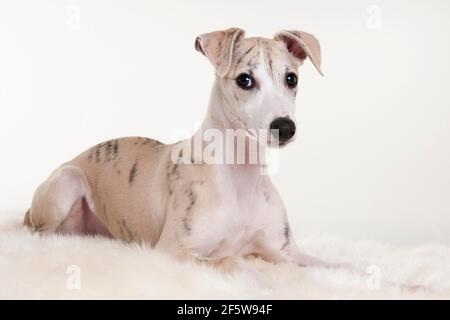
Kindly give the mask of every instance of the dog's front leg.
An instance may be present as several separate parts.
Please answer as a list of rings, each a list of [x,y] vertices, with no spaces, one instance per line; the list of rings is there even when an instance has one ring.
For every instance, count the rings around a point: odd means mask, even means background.
[[[350,263],[343,262],[337,263],[332,263],[328,262],[316,257],[301,252],[297,245],[292,240],[292,245],[288,246],[283,250],[283,254],[277,256],[272,252],[272,257],[276,257],[279,261],[290,262],[302,267],[308,267],[312,266],[321,267],[329,269],[339,269],[351,272],[365,279],[369,279],[370,274],[363,270],[355,266]],[[398,288],[412,293],[420,290],[424,292],[428,292],[428,288],[424,286],[420,285],[410,285],[398,283],[394,281],[384,280],[379,284],[381,285],[393,288]]]
[[[336,269],[341,268],[349,271],[353,271],[365,275],[365,272],[349,263],[341,262],[329,262],[317,257],[302,252],[297,245],[291,232],[288,232],[289,235],[284,244],[282,244],[269,236],[262,241],[258,247],[258,255],[265,260],[270,262],[279,263],[286,262],[295,264],[301,267],[319,267],[331,269]]]
[[[286,247],[284,251],[286,256],[286,260],[294,263],[302,267],[308,267],[313,266],[326,268],[331,269],[336,269],[341,268],[350,271],[356,272],[360,274],[366,274],[364,271],[349,263],[343,262],[329,262],[313,256],[303,253],[298,247],[293,240],[290,245]]]

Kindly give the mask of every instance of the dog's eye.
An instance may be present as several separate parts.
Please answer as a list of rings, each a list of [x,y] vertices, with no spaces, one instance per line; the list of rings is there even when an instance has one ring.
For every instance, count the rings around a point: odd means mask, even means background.
[[[286,83],[289,88],[295,88],[297,84],[298,80],[298,79],[296,74],[291,72],[291,73],[286,74]]]
[[[242,73],[236,78],[236,82],[239,87],[245,90],[248,90],[253,88],[255,83],[253,78],[251,75],[244,73]]]

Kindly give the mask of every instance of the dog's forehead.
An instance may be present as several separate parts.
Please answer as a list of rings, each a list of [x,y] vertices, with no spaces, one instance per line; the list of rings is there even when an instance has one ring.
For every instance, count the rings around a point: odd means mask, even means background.
[[[240,40],[236,45],[233,55],[232,71],[237,72],[247,69],[255,69],[261,64],[261,56],[263,59],[263,63],[271,68],[280,68],[285,69],[289,67],[294,69],[298,67],[297,62],[292,58],[283,42],[272,39],[255,37],[256,38],[245,38]]]

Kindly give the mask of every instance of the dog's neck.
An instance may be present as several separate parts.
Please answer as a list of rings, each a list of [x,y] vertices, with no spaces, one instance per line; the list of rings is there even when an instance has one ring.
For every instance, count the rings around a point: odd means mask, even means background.
[[[230,108],[232,107],[227,104],[227,100],[220,85],[220,80],[216,79],[213,86],[207,112],[201,126],[191,139],[191,143],[200,142],[205,132],[212,129],[221,133],[224,138],[227,137],[227,131],[240,129],[241,133],[245,132],[245,130],[250,128],[243,128],[242,124],[239,119],[230,119],[233,114],[230,115]],[[251,141],[253,138],[246,136],[245,141],[245,164],[227,164],[221,165],[223,170],[227,170],[239,174],[261,175],[261,170],[263,165],[258,159],[257,163],[249,163],[248,146],[249,142],[255,144],[258,155],[266,152],[266,147],[259,145],[255,140]],[[237,155],[240,150],[242,153],[242,143],[237,142],[239,138],[235,137],[230,141],[223,141],[223,154],[225,155],[231,152],[231,154]],[[206,140],[203,144],[204,149],[208,144]]]
[[[214,128],[223,131],[227,129],[237,129],[237,123],[229,119],[229,111],[231,107],[227,102],[226,98],[224,94],[218,78],[216,78],[212,89],[208,108],[206,116],[203,121],[202,126],[203,130]]]

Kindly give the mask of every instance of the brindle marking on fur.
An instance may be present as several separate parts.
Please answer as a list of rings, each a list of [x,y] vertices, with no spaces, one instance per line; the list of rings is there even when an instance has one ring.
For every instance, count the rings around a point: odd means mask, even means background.
[[[150,139],[151,148],[152,147],[154,147],[162,145],[162,142],[158,141],[159,140]]]
[[[180,149],[178,156],[177,163],[182,164],[188,164],[186,163],[185,163],[183,158],[184,154],[183,149]]]
[[[225,41],[220,41],[218,44],[218,50],[219,54],[223,54],[223,49],[222,51],[223,47],[223,42]]]
[[[138,145],[139,144],[143,145],[147,145],[147,144],[151,146],[151,147],[163,144],[160,141],[144,137],[137,137],[136,142],[135,140],[134,145]]]
[[[98,144],[95,148],[95,158],[97,163],[101,162],[100,161],[100,152],[101,144]]]
[[[255,49],[256,44],[252,46],[244,52],[242,56],[244,56],[248,54],[254,47]]]
[[[169,196],[172,196],[173,192],[170,179],[169,176],[169,174],[167,174],[167,180],[168,190]]]
[[[188,205],[186,208],[186,214],[184,218],[183,219],[183,225],[188,235],[191,233],[191,228],[190,224],[192,217],[192,209],[194,206],[196,202],[196,196],[193,189],[194,185],[197,184],[203,185],[204,181],[202,180],[196,180],[191,182],[189,186],[185,191],[184,193],[187,195]]]
[[[119,163],[119,139],[113,139],[115,140],[111,140],[112,147],[110,153],[109,160],[112,160],[113,162],[113,168],[118,175],[120,175],[121,171],[120,169],[117,169],[117,167]]]
[[[108,141],[104,144],[105,150],[105,157],[104,162],[108,162],[112,160],[113,146],[112,141]]]
[[[268,55],[269,63],[268,61],[269,66],[269,70],[271,78],[273,79],[273,72],[272,59],[269,53]]]
[[[113,150],[113,160],[116,160],[118,156],[119,150],[119,139],[115,139],[114,141]]]
[[[282,251],[289,243],[290,241],[290,231],[288,223],[286,222],[283,230],[284,238],[285,236],[285,241],[282,247],[281,248]]]
[[[93,158],[93,150],[91,149],[88,156],[88,161],[91,162]]]
[[[289,73],[290,71],[290,67],[287,65],[285,65],[285,74]]]
[[[264,42],[264,46],[263,44],[262,49],[264,52],[264,58],[265,62],[268,66],[268,71],[270,75],[270,76],[273,80],[274,78],[273,60],[272,56],[274,53],[274,47],[269,44],[270,43]]]
[[[252,55],[247,62],[247,66],[250,70],[254,70],[258,67],[259,63],[257,55]],[[260,47],[259,41],[258,44],[254,45],[255,48],[257,46]]]
[[[173,181],[180,180],[181,178],[181,176],[179,172],[178,171],[178,164],[174,164],[170,159],[168,162],[168,164],[166,170],[167,173],[166,177],[168,186],[168,190],[170,197],[173,193],[173,190],[172,185]]]
[[[129,185],[131,186],[136,176],[137,170],[137,166],[138,160],[136,159],[131,168],[129,174]]]
[[[173,164],[172,169],[170,173],[171,175],[175,175],[176,172],[177,174],[178,164]]]
[[[252,49],[257,45],[254,45],[252,46],[243,53],[239,58],[236,63],[236,65],[239,65],[244,57],[251,51],[252,51]]]

